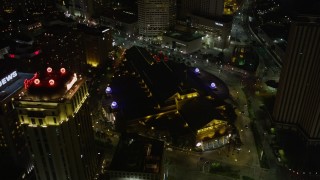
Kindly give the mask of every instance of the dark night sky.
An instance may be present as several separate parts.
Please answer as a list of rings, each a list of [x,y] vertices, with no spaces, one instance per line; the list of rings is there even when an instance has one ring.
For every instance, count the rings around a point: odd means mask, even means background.
[[[320,0],[280,0],[283,7],[289,11],[289,13],[296,14],[315,14],[320,15]]]

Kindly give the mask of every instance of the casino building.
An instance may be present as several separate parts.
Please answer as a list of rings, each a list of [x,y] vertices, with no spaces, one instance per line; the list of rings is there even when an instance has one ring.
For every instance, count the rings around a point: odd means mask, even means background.
[[[73,179],[84,180],[93,179],[96,173],[96,154],[93,142],[93,135],[91,118],[88,107],[87,100],[89,94],[85,78],[75,73],[68,72],[65,68],[55,69],[48,67],[46,71],[35,73],[33,77],[24,81],[24,87],[14,99],[14,107],[17,111],[19,120],[24,130],[26,137],[29,150],[33,161],[36,174],[36,179],[41,180],[55,179],[60,180]]]
[[[198,145],[201,150],[207,150],[219,147],[227,143],[232,128],[232,108],[223,100],[228,98],[229,92],[227,86],[218,78],[208,73],[197,68],[188,68],[182,64],[178,64],[171,61],[158,61],[144,48],[134,46],[126,51],[125,59],[122,70],[115,74],[110,87],[105,90],[111,97],[113,101],[110,105],[109,112],[114,115],[118,129],[124,128],[127,132],[143,133],[148,136],[173,142],[177,139],[187,138],[190,146]],[[213,144],[212,140],[218,143]]]

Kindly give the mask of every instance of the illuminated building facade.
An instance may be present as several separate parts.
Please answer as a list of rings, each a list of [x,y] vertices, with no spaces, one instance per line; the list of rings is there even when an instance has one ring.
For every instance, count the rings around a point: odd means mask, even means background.
[[[23,82],[25,87],[14,100],[14,106],[18,113],[18,118],[24,129],[30,154],[34,163],[36,176],[37,180],[46,180],[53,179],[62,180],[71,179],[84,180],[93,179],[96,173],[96,154],[94,146],[92,124],[87,102],[88,95],[88,91],[85,78],[73,73],[69,73],[66,69],[62,68],[58,70],[48,67],[46,72],[36,73],[31,79],[27,79]]]
[[[0,154],[1,178],[14,179],[21,178],[26,176],[30,173],[32,169],[32,165],[26,144],[23,130],[17,117],[12,105],[12,99],[23,87],[24,78],[31,78],[33,74],[21,73],[14,70],[12,71],[8,71],[4,73],[1,73],[0,80]],[[12,174],[13,171],[17,174]]]
[[[106,62],[108,56],[108,52],[111,51],[112,47],[112,43],[111,28],[105,27],[96,28],[92,28],[85,26],[86,27],[78,28],[84,31],[84,33],[82,37],[85,50],[86,60],[86,64],[90,66],[91,67],[95,67],[95,68],[102,65]]]
[[[320,97],[319,90],[320,78],[319,74],[320,68],[319,60],[320,52],[320,46],[319,42],[320,36],[320,21],[319,17],[309,17],[303,16],[298,18],[292,23],[289,35],[288,44],[283,66],[280,77],[273,114],[275,123],[280,127],[294,129],[301,133],[310,144],[320,144]]]
[[[189,27],[196,28],[198,32],[204,34],[203,41],[204,46],[211,48],[215,48],[224,49],[229,47],[230,43],[231,31],[233,18],[232,16],[228,16],[224,14],[224,0],[203,0],[199,1],[191,0],[181,0],[179,19],[177,22],[177,24]]]
[[[153,1],[145,0],[138,0],[138,18],[139,34],[146,37],[155,37],[162,34],[162,33],[170,27],[174,25],[176,17],[176,0],[151,0]]]
[[[9,13],[13,13],[13,12],[18,9],[16,9],[18,5],[17,4],[19,3],[16,3],[10,0],[3,0],[1,4],[2,4],[0,8],[1,12],[0,10],[1,14],[2,12]],[[21,1],[20,3],[22,3]]]
[[[220,99],[228,98],[228,89],[222,81],[205,72],[200,72],[199,68],[188,68],[165,60],[161,61],[143,48],[134,46],[126,51],[126,60],[124,64],[124,70],[115,75],[110,86],[106,89],[106,93],[111,97],[114,102],[110,104],[111,113],[115,118],[119,129],[122,124],[127,132],[147,132],[147,135],[156,138],[163,137],[170,138],[171,133],[184,134],[184,138],[187,137],[191,147],[200,141],[205,144],[209,140],[215,140],[222,137],[228,135],[228,120],[232,118],[227,112],[230,107]],[[197,133],[208,126],[210,132],[198,137]],[[209,146],[203,149],[215,148],[218,146]],[[222,146],[228,141],[221,141]],[[218,126],[219,123],[225,126]],[[174,129],[173,133],[170,129]]]
[[[202,43],[201,38],[204,36],[198,33],[192,33],[180,31],[169,31],[163,34],[163,43],[173,49],[176,49],[182,53],[191,53],[201,49],[202,45]]]
[[[238,0],[224,0],[224,12],[222,12],[226,15],[231,15],[233,14],[238,10],[240,1]]]

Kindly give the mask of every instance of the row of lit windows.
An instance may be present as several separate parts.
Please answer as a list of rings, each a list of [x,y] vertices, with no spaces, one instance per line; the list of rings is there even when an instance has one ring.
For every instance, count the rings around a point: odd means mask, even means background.
[[[0,143],[0,147],[7,147],[7,144],[3,143],[5,144]]]
[[[130,178],[147,179],[154,179],[154,180],[158,179],[157,176],[158,175],[153,174],[149,173],[151,174],[139,173],[128,172],[116,171],[112,171],[114,172],[110,172],[111,177],[117,177]]]

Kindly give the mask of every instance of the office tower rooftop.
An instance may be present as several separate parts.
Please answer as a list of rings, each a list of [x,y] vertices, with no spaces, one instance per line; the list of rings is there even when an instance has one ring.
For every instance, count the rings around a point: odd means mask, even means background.
[[[86,100],[89,96],[85,78],[75,73],[69,72],[64,68],[56,69],[49,67],[45,71],[37,73],[30,79],[26,79],[24,83],[25,87],[14,100],[14,106],[17,110],[19,119],[24,128],[30,153],[33,159],[35,167],[36,176],[38,180],[51,179],[81,179],[85,180],[89,179],[93,179],[96,173],[96,155],[93,140],[93,135],[91,118]]]

